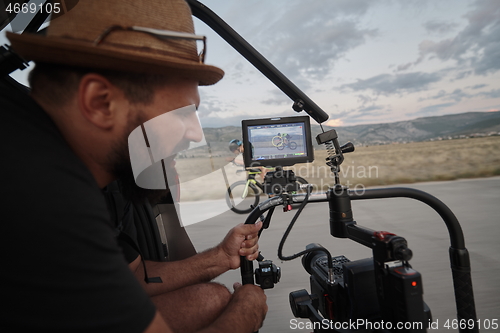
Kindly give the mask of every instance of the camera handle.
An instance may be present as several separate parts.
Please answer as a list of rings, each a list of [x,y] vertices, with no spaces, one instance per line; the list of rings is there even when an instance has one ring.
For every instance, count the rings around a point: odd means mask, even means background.
[[[475,324],[473,329],[459,329],[460,333],[471,332],[479,332],[477,325],[477,319],[474,300],[472,283],[469,253],[465,247],[465,242],[463,232],[458,220],[451,210],[441,201],[435,197],[423,191],[407,188],[396,187],[392,188],[368,189],[361,193],[351,190],[346,191],[351,200],[384,199],[391,198],[408,198],[417,200],[429,206],[437,212],[446,224],[450,239],[450,245],[449,252],[453,281],[458,320],[473,320]],[[273,197],[259,204],[248,216],[244,224],[253,224],[264,213],[271,208],[283,204],[283,199],[280,197]],[[242,283],[254,283],[253,274],[253,263],[242,257],[241,267]],[[309,203],[318,202],[329,202],[329,197],[324,193],[311,194],[308,199]],[[305,194],[297,194],[292,196],[293,203],[300,203],[305,199]],[[340,219],[344,218],[341,213],[353,215],[348,205],[338,211]],[[357,226],[356,228],[350,228],[353,235],[357,233],[354,230],[362,227]]]
[[[373,256],[374,274],[378,301],[383,321],[395,324],[401,322],[421,323],[421,328],[406,330],[413,333],[426,332],[426,327],[431,318],[430,311],[424,304],[421,274],[412,269],[408,262],[412,257],[412,251],[408,248],[406,240],[402,237],[386,231],[376,231],[366,228],[357,225],[353,218],[351,206],[351,198],[348,193],[348,188],[341,185],[334,185],[327,193],[330,210],[330,232],[333,237],[340,238],[348,238],[373,250]]]
[[[465,328],[458,331],[462,333],[469,332],[479,332],[475,307],[472,283],[469,253],[465,246],[465,242],[462,229],[458,220],[452,211],[441,201],[435,197],[425,192],[419,190],[408,188],[384,188],[380,189],[370,189],[361,194],[349,190],[349,195],[352,200],[399,198],[405,197],[417,200],[426,204],[432,208],[441,216],[447,227],[450,239],[450,244],[449,253],[451,266],[458,320],[467,322],[471,319],[474,323],[474,329]]]

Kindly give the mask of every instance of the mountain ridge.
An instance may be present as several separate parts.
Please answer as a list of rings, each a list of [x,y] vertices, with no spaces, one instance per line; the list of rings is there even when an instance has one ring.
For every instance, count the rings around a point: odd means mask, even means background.
[[[335,128],[342,141],[346,140],[364,144],[384,144],[398,142],[407,142],[458,138],[461,136],[481,136],[500,132],[500,111],[493,112],[471,112],[439,116],[423,117],[410,120],[387,123],[348,126]]]
[[[332,127],[323,125],[324,130],[335,129],[341,143],[350,141],[357,145],[373,145],[422,141],[450,139],[473,136],[500,135],[500,110],[490,112],[471,112],[439,116],[422,117],[410,120],[387,123]],[[211,143],[214,149],[227,149],[227,145],[231,139],[241,139],[241,127],[235,126],[227,126],[219,128],[204,128],[206,140]],[[313,124],[311,128],[313,138],[322,131],[320,126]]]

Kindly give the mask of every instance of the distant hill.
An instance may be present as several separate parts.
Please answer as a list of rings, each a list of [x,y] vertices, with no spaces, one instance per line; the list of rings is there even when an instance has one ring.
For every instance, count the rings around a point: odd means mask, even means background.
[[[500,132],[500,112],[470,112],[466,113],[441,116],[419,118],[412,120],[389,123],[363,125],[340,127],[335,128],[342,141],[352,141],[356,143],[367,144],[384,144],[396,142],[405,142],[422,141],[434,139],[444,139],[457,138],[461,136],[478,136],[491,134]]]
[[[419,118],[412,120],[389,123],[335,127],[341,144],[350,141],[358,145],[371,145],[432,140],[437,140],[457,138],[465,136],[482,136],[496,134],[500,133],[500,111],[494,112],[472,112],[441,116]],[[220,128],[208,128],[204,129],[207,141],[210,142],[214,151],[222,151],[227,150],[227,146],[230,140],[236,138],[241,139],[241,127],[231,126]],[[320,125],[311,125],[313,138],[321,132]],[[323,126],[325,130],[332,129],[327,126]]]

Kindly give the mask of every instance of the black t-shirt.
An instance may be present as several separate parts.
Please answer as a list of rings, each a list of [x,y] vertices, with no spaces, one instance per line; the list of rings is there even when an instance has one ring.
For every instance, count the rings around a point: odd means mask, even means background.
[[[108,209],[110,213],[112,223],[115,227],[118,243],[122,251],[127,262],[130,263],[134,261],[140,254],[139,250],[139,245],[137,241],[137,230],[135,224],[133,210],[134,208],[132,203],[124,198],[120,191],[119,185],[117,181],[113,182],[103,189],[103,194],[106,200]]]
[[[129,269],[115,238],[115,228],[111,224],[105,201],[91,173],[66,143],[55,125],[47,115],[26,93],[0,80],[0,166],[1,174],[0,251],[0,332],[142,332],[154,318],[155,306]]]

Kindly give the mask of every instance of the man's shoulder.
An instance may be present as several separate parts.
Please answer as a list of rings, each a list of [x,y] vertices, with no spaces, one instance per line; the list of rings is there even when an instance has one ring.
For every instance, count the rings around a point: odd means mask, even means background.
[[[12,104],[16,104],[20,106],[29,104],[30,102],[29,92],[30,92],[29,88],[19,83],[13,79],[9,75],[4,77],[0,77],[0,105],[2,105],[2,110],[4,110],[7,105]]]
[[[41,209],[38,213],[49,212],[56,206],[62,211],[66,207],[78,210],[86,205],[105,207],[98,187],[92,175],[81,160],[74,153],[66,142],[57,128],[48,115],[34,101],[26,92],[4,80],[0,80],[0,104],[2,108],[0,115],[0,145],[2,153],[2,174],[7,175],[1,184],[8,196],[4,202],[10,203],[13,208],[21,209],[22,204],[36,204]]]
[[[21,85],[11,78],[7,77],[5,78],[0,78],[0,104],[1,108],[0,117],[1,120],[0,125],[1,130],[0,135],[7,140],[9,144],[21,144],[25,141],[28,141],[30,137],[53,136],[59,134],[57,128],[50,118],[45,112],[33,99],[30,95],[27,87]],[[4,139],[1,144],[6,144]],[[29,141],[33,144],[34,140]]]
[[[76,156],[65,141],[55,124],[45,111],[32,99],[27,88],[10,79],[4,78],[0,80],[0,104],[1,108],[0,117],[0,144],[2,147],[3,157],[12,164],[24,163],[26,159],[30,159],[33,166],[40,167],[48,163],[74,163],[79,164]]]

